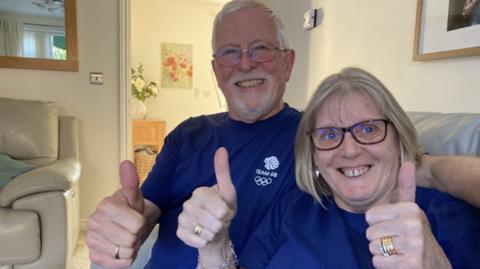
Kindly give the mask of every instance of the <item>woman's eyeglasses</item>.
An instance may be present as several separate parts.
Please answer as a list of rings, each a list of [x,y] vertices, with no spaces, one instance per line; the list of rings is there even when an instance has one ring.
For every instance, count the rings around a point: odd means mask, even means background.
[[[343,127],[324,127],[315,129],[308,132],[307,133],[316,149],[321,150],[329,150],[334,149],[340,146],[344,139],[346,132],[350,132],[353,138],[359,143],[364,145],[368,145],[380,143],[386,138],[387,132],[387,124],[392,122],[386,119],[374,119],[357,123],[349,127],[341,128]]]

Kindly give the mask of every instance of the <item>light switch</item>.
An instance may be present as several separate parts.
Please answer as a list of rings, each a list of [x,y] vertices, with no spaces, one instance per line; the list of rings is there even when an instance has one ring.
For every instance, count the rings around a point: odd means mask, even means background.
[[[316,9],[310,9],[304,13],[304,20],[303,27],[306,31],[307,30],[314,28],[316,25]]]
[[[103,85],[104,79],[104,77],[103,72],[91,72],[90,75],[90,84]]]

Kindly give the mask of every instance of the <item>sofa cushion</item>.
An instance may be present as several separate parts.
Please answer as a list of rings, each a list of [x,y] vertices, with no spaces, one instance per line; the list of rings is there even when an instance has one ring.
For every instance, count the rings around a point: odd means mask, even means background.
[[[421,146],[424,152],[434,155],[463,155],[480,156],[480,114],[474,113],[450,113],[428,112],[407,112],[417,131],[418,135],[418,142]]]
[[[24,161],[29,163],[42,165],[50,163],[58,158],[58,109],[52,102],[48,102],[0,98],[0,151],[7,154],[15,159]]]
[[[2,153],[0,153],[0,189],[1,189],[9,182],[15,177],[36,167],[37,166],[27,163],[18,161],[13,159],[7,155]]]
[[[0,223],[0,237],[3,241],[0,245],[0,264],[20,264],[33,262],[39,258],[41,253],[42,244],[41,240],[40,223],[39,217],[36,212],[24,210],[15,210],[0,208],[0,219],[2,220]]]

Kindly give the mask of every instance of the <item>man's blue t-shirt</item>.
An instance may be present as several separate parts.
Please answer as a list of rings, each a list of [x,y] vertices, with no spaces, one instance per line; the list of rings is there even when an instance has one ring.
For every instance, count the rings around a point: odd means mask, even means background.
[[[279,200],[268,214],[248,241],[240,258],[240,265],[248,269],[273,268],[316,268],[321,269],[338,268],[361,269],[373,269],[372,256],[369,251],[369,242],[366,237],[366,230],[368,226],[364,214],[351,213],[338,208],[332,199],[324,199],[325,209],[308,194],[297,189],[290,192]],[[431,189],[417,188],[416,197],[416,202],[425,213],[430,223],[433,234],[446,254],[451,263],[453,268],[472,269],[479,268],[480,260],[480,249],[477,244],[480,240],[480,210],[447,194]]]
[[[216,182],[213,165],[214,152],[220,147],[224,147],[228,150],[231,175],[237,192],[238,204],[237,214],[233,220],[230,229],[230,236],[237,253],[241,253],[247,240],[277,198],[295,186],[294,173],[294,139],[301,116],[300,112],[286,105],[281,112],[270,118],[252,124],[248,124],[233,120],[225,113],[190,118],[182,123],[167,136],[161,152],[157,157],[156,163],[142,187],[144,197],[158,206],[162,212],[158,237],[152,250],[152,256],[146,268],[195,268],[197,261],[197,251],[183,243],[176,235],[177,219],[183,204],[198,186],[213,186]]]

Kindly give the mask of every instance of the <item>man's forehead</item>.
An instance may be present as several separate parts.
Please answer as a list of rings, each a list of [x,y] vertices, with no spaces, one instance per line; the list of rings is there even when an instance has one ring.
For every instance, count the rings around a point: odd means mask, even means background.
[[[232,12],[225,15],[218,27],[216,34],[216,41],[218,45],[234,45],[233,43],[239,44],[257,42],[259,41],[276,42],[276,31],[274,22],[271,14],[264,10],[259,8],[251,8]]]

